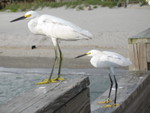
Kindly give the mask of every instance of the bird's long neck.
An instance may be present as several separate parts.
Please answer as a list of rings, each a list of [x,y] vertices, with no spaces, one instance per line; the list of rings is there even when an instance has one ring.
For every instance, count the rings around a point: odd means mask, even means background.
[[[98,67],[97,66],[100,56],[96,55],[94,57],[93,55],[90,61],[91,63],[94,67]]]
[[[28,23],[28,27],[31,32],[35,34],[38,34],[36,28],[37,30],[36,26],[37,28],[38,20],[37,22],[38,17],[37,17],[33,19],[31,19]]]

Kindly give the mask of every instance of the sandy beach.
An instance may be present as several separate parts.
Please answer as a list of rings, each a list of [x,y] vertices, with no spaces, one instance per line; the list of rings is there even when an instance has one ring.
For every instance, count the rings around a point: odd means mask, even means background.
[[[150,16],[149,14],[150,10],[150,6],[145,6],[141,7],[137,5],[129,5],[128,8],[113,8],[111,9],[106,7],[102,8],[101,7],[91,10],[84,10],[78,11],[74,9],[66,9],[65,7],[57,8],[46,8],[36,10],[41,14],[48,14],[62,18],[71,22],[91,32],[94,36],[94,38],[90,40],[74,41],[64,41],[60,43],[64,56],[64,67],[68,68],[72,67],[75,68],[79,66],[84,67],[91,67],[86,57],[78,61],[73,58],[78,55],[86,52],[92,49],[106,50],[113,51],[117,52],[127,57],[128,57],[128,38],[129,38],[146,29],[150,27],[149,23]],[[49,67],[53,60],[54,54],[53,45],[50,38],[33,34],[28,30],[27,23],[30,20],[24,20],[13,23],[10,23],[11,20],[24,15],[25,12],[19,12],[15,13],[7,12],[0,12],[0,62],[1,60],[0,66],[9,67]],[[31,46],[36,44],[37,48],[32,50]],[[81,61],[86,65],[81,66]],[[70,62],[74,65],[68,66]]]

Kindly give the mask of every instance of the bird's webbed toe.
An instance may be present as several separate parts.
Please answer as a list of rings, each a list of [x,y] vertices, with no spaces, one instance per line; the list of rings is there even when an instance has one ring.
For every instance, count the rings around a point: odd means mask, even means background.
[[[120,106],[120,104],[107,104],[109,105],[105,105],[104,108],[110,108]]]
[[[104,101],[100,101],[97,103],[102,104],[107,104],[112,102],[113,101],[109,98],[108,98]]]
[[[36,83],[38,85],[42,84],[55,83],[58,81],[54,79],[46,79],[40,82]]]

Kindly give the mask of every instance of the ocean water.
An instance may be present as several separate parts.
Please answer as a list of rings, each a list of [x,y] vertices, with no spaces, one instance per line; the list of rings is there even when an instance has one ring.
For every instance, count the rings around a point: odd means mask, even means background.
[[[46,68],[29,68],[31,69],[25,68],[8,68],[0,67],[0,105],[6,103],[10,100],[17,96],[22,94],[23,93],[36,87],[38,87],[39,86],[34,84],[42,80],[49,77],[49,74],[51,70]],[[109,84],[110,84],[108,75],[108,71],[105,69],[99,69],[92,68],[88,69],[62,69],[62,75],[65,74],[81,75],[88,76],[90,80],[90,98],[91,102],[93,101],[105,91],[109,88]],[[122,73],[126,72],[128,70],[118,69],[116,71],[116,76],[118,80],[122,75]]]

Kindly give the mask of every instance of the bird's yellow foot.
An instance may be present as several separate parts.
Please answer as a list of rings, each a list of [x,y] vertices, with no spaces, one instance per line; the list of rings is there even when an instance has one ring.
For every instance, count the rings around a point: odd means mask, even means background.
[[[111,105],[105,105],[104,108],[110,108],[118,106],[120,106],[120,104],[113,104]]]
[[[104,101],[97,102],[100,104],[107,104],[112,102],[113,101],[109,99],[111,98],[108,98]]]
[[[48,80],[50,79],[46,79],[40,82],[36,83],[38,85],[43,84],[54,83],[58,81],[54,79],[52,79]]]
[[[54,79],[56,81],[62,81],[66,79],[59,77]]]

